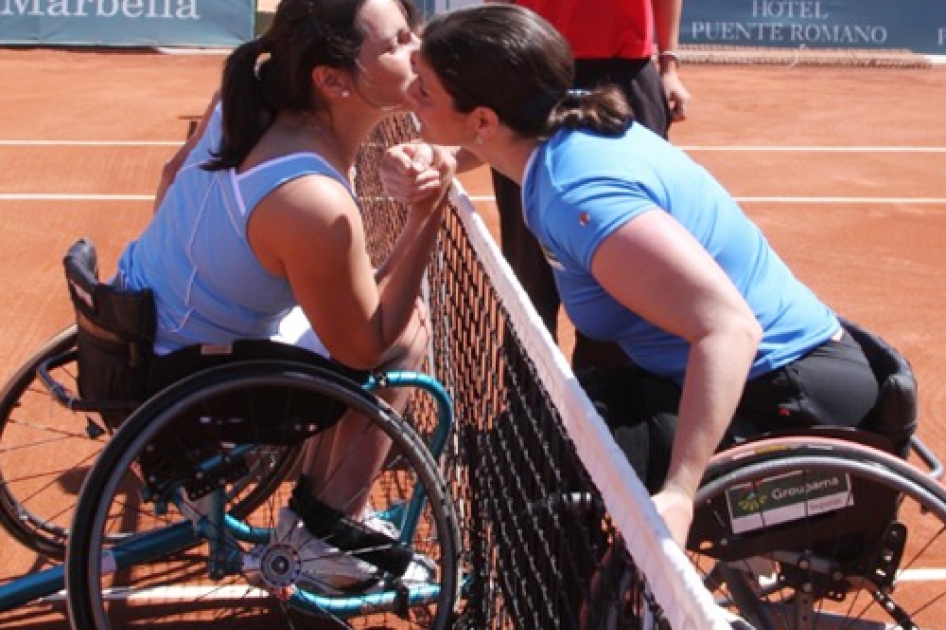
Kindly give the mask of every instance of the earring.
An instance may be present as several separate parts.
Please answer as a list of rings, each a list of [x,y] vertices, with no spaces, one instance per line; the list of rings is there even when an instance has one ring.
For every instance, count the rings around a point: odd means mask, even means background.
[[[350,92],[346,90],[341,92],[341,96],[344,98],[348,98],[350,96]]]
[[[483,140],[477,133],[475,140],[475,144],[481,146],[483,145]]]

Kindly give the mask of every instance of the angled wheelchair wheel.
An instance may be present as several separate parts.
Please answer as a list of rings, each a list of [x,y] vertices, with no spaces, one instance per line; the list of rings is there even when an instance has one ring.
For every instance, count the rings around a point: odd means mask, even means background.
[[[716,456],[698,494],[696,514],[687,547],[692,559],[721,604],[762,630],[920,628],[940,627],[946,604],[946,490],[910,464],[882,451],[844,440],[808,436],[793,438],[772,438],[749,443]]]
[[[41,367],[69,395],[77,393],[76,328],[73,324],[45,343],[10,379],[0,395],[0,523],[16,539],[39,554],[55,559],[62,559],[77,497],[84,480],[111,433],[97,412],[76,410],[57,400],[38,374]],[[254,490],[243,494],[240,509],[247,509],[266,496],[298,459],[301,448],[276,449],[265,453],[249,467],[246,482]]]
[[[83,479],[108,438],[104,426],[95,415],[72,411],[58,404],[40,380],[37,371],[42,364],[53,361],[52,370],[55,378],[67,386],[75,386],[75,362],[70,353],[76,346],[76,328],[72,326],[59,333],[40,348],[9,380],[0,395],[0,522],[14,538],[38,553],[55,558],[62,558],[73,507]]]
[[[588,599],[582,610],[580,630],[669,630],[670,626],[649,590],[642,574],[633,564],[628,555],[622,537],[617,537],[613,545],[605,552],[591,581]]]
[[[459,589],[457,524],[447,489],[431,456],[415,432],[386,405],[354,383],[316,366],[278,360],[239,362],[207,370],[183,380],[146,402],[129,418],[104,449],[79,498],[68,551],[66,575],[71,620],[75,628],[136,628],[167,624],[176,628],[210,622],[221,628],[450,628]],[[246,480],[242,462],[286,442],[297,444],[332,424],[317,411],[326,407],[358,411],[367,430],[353,431],[342,457],[363,458],[363,440],[376,440],[379,429],[392,443],[389,455],[367,490],[374,517],[384,521],[388,544],[358,549],[329,538],[304,548],[284,532],[280,518],[294,484],[290,477],[247,510],[233,509],[241,503],[230,479]],[[359,580],[338,582],[335,568],[355,563]],[[394,570],[388,562],[394,553],[401,566]],[[136,532],[116,541],[114,531]]]

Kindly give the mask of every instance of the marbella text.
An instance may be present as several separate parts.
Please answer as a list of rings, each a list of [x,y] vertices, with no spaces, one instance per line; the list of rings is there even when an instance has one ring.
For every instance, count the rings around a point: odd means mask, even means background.
[[[0,0],[0,16],[29,16],[114,18],[115,17],[153,19],[200,19],[197,10],[197,0]]]

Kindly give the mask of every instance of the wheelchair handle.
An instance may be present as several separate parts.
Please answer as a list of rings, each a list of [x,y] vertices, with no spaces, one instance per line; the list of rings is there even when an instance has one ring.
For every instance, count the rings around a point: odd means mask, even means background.
[[[51,370],[76,360],[77,351],[73,349],[50,358],[40,364],[37,369],[38,376],[53,398],[61,405],[71,410],[86,412],[133,411],[139,404],[133,401],[111,400],[88,401],[84,399],[57,380],[51,374]]]

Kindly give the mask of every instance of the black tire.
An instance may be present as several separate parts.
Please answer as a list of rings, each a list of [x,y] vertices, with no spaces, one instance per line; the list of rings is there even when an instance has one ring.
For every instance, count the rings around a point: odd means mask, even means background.
[[[738,447],[714,458],[698,494],[696,516],[687,547],[691,558],[719,602],[760,630],[889,627],[928,628],[941,626],[946,594],[946,492],[942,486],[906,462],[876,449],[844,440],[808,436],[795,438],[770,438]]]
[[[47,341],[9,380],[0,394],[0,522],[13,537],[35,552],[56,559],[62,559],[76,495],[86,474],[108,437],[100,420],[96,417],[66,409],[55,401],[37,375],[38,366],[49,360],[68,353],[76,348],[76,328],[72,325]],[[65,364],[55,369],[55,376],[67,385],[75,386],[75,361],[65,360]]]
[[[75,396],[77,390],[76,329],[75,324],[63,330],[44,344],[9,380],[0,395],[0,522],[11,535],[30,549],[49,558],[63,560],[76,500],[85,477],[111,435],[98,413],[78,411],[66,407],[55,399],[37,374],[41,365],[49,364],[51,377]],[[247,511],[270,494],[291,469],[301,453],[301,447],[270,449],[251,469],[253,490],[245,494],[239,510]]]
[[[669,628],[667,624],[662,625],[662,613],[653,598],[648,591],[643,577],[630,561],[622,538],[618,536],[610,548],[605,552],[591,581],[588,599],[582,609],[581,630],[663,630]]]
[[[77,505],[67,559],[66,575],[70,614],[74,628],[133,628],[173,622],[174,627],[195,627],[212,619],[214,627],[323,628],[450,628],[459,591],[458,557],[459,537],[452,502],[434,461],[414,430],[381,401],[354,383],[318,367],[283,361],[253,361],[212,368],[175,384],[141,406],[112,438],[86,481]],[[435,562],[429,600],[412,606],[411,590],[398,580],[384,583],[394,596],[381,606],[355,592],[340,599],[359,604],[345,614],[298,608],[275,591],[246,561],[271,548],[268,534],[254,543],[236,539],[230,528],[220,537],[229,556],[209,558],[209,539],[222,530],[204,527],[201,534],[169,504],[166,514],[157,514],[151,504],[132,505],[125,494],[130,487],[143,485],[134,468],[156,436],[166,437],[170,426],[178,436],[187,431],[180,419],[214,400],[239,392],[255,394],[257,388],[275,388],[293,394],[327,397],[357,411],[392,441],[392,452],[371,487],[372,507],[379,512],[396,506],[392,503],[420,491],[426,494],[411,550]],[[291,485],[288,481],[246,515],[245,523],[265,533],[276,524],[276,511],[285,505]],[[116,521],[133,522],[137,535],[117,543],[108,538]],[[148,598],[149,594],[175,592],[171,599]],[[126,552],[135,555],[129,567],[121,559]],[[291,584],[288,589],[304,594],[305,589]],[[171,540],[160,553],[154,548]],[[108,566],[116,557],[117,571]]]

